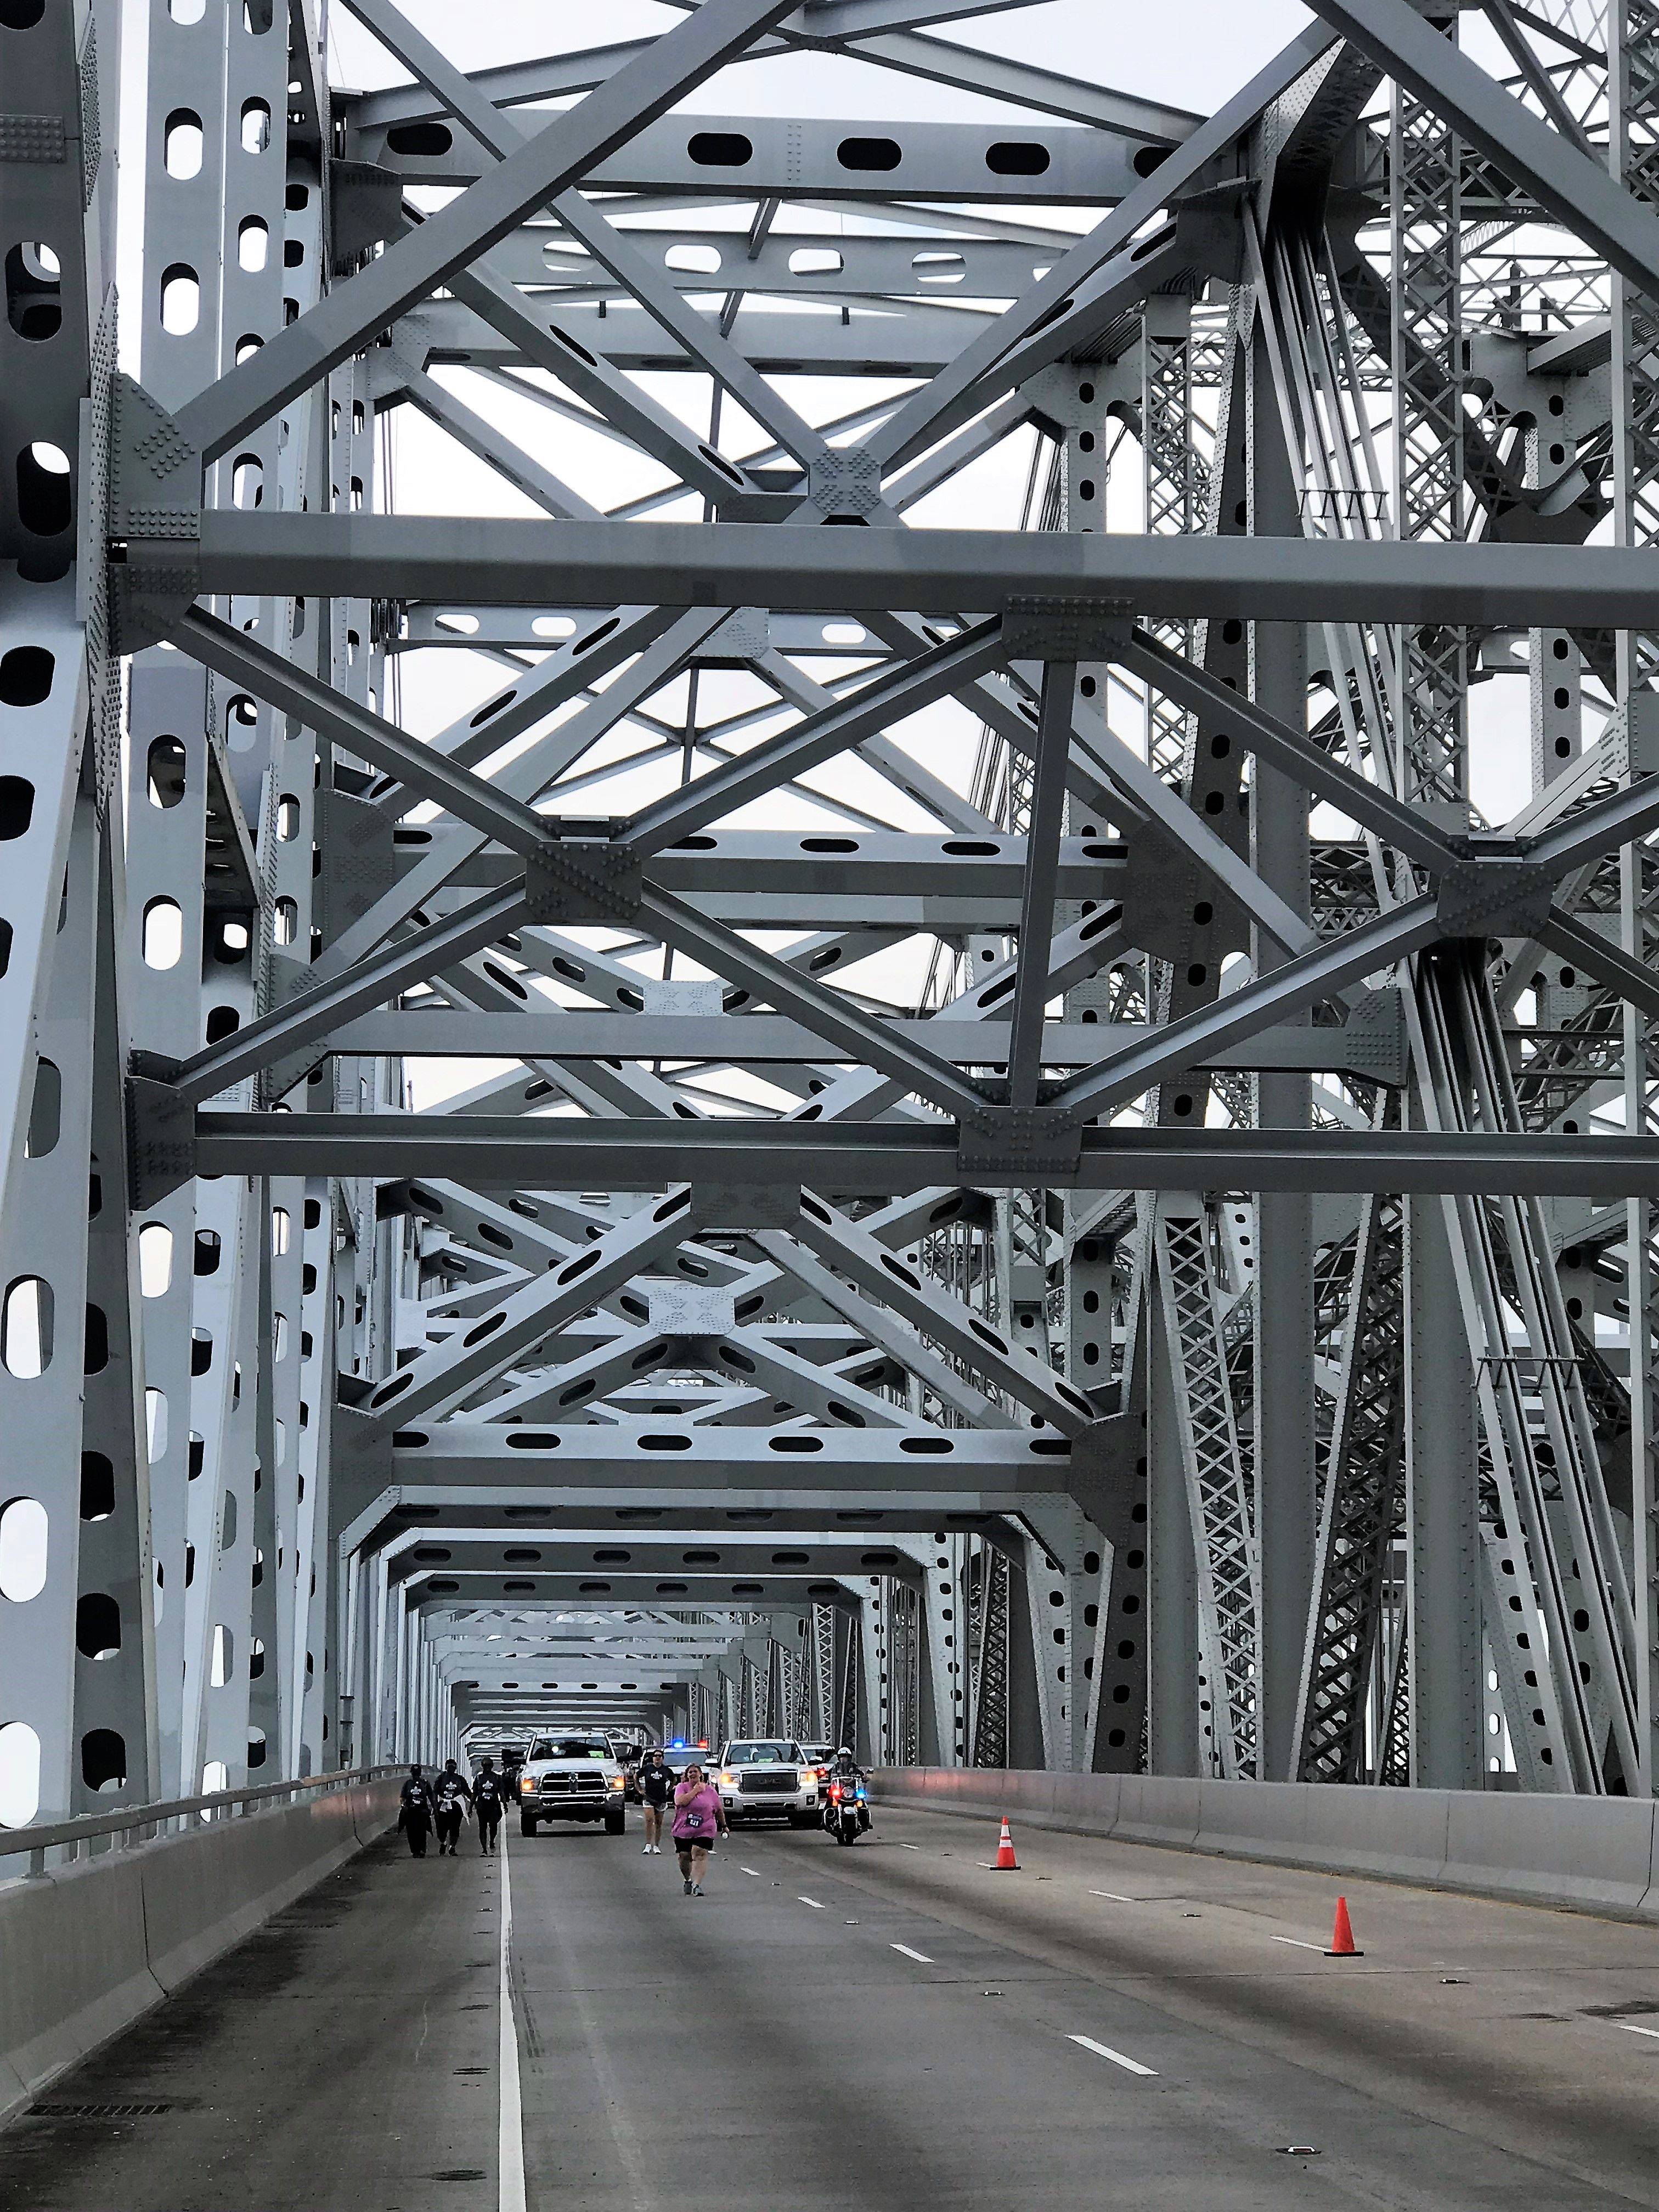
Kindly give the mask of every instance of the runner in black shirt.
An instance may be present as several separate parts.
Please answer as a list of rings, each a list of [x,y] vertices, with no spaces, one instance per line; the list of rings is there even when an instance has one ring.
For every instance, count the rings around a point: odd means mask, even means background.
[[[416,1857],[425,1856],[434,1804],[431,1789],[424,1778],[421,1765],[412,1765],[400,1793],[401,1806],[398,1825],[407,1837],[411,1855]]]
[[[644,1752],[636,1768],[635,1782],[643,1809],[646,1838],[644,1850],[647,1855],[661,1855],[660,1839],[664,1811],[671,1801],[676,1780],[660,1750],[653,1746]]]
[[[478,1827],[481,1853],[495,1854],[497,1833],[505,1808],[506,1793],[502,1778],[495,1773],[492,1759],[484,1757],[472,1786],[473,1805]]]

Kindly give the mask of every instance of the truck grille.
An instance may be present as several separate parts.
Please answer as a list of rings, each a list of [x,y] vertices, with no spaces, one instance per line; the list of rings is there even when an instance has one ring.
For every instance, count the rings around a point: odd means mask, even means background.
[[[538,1790],[540,1795],[549,1796],[592,1794],[603,1790],[604,1778],[598,1770],[565,1774],[547,1774],[539,1778]]]
[[[739,1790],[741,1794],[768,1795],[792,1795],[796,1793],[799,1786],[794,1771],[744,1771],[739,1775]]]

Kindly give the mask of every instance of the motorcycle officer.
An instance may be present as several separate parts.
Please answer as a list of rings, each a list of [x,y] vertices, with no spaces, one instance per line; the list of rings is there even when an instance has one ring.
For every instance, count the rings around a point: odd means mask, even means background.
[[[829,1780],[841,1784],[845,1789],[854,1790],[866,1779],[865,1772],[857,1764],[850,1749],[844,1745],[838,1748],[827,1771]],[[867,1831],[872,1824],[866,1800],[857,1800],[860,1831]],[[826,1826],[830,1825],[832,1816],[826,1801],[824,1818]]]
[[[457,1760],[451,1757],[434,1784],[435,1820],[441,1855],[456,1856],[460,1824],[471,1804],[473,1792],[466,1778],[459,1775]]]
[[[411,1764],[408,1778],[401,1787],[398,1826],[407,1836],[411,1856],[425,1856],[434,1806],[432,1790],[425,1779],[421,1764]]]
[[[492,1856],[496,1850],[496,1837],[506,1804],[506,1794],[502,1778],[495,1772],[493,1759],[486,1756],[481,1760],[481,1768],[472,1785],[473,1807],[478,1826],[481,1853]]]

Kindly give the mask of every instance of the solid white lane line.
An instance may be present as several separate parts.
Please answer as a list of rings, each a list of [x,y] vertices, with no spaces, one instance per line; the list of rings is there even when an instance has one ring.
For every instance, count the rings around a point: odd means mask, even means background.
[[[1325,1947],[1317,1943],[1275,1934],[1269,1939],[1280,1943],[1309,1949],[1323,1954]]]
[[[526,2212],[522,2106],[518,2041],[510,1978],[510,1948],[512,1911],[509,1859],[503,1820],[499,1846],[501,1869],[501,1923],[499,1973],[499,2079],[498,2193],[499,2212]]]
[[[812,1909],[822,1910],[826,1909],[821,1902],[804,1894],[798,1897],[798,1900],[808,1905]]]
[[[894,1942],[889,1947],[918,1963],[934,1963],[933,1960],[928,1955],[900,1942]]]
[[[1156,2078],[1155,2071],[1126,2055],[1085,2035],[1072,2033],[1068,2039],[1134,2075],[1141,2077]]]
[[[1659,2039],[1659,2029],[1640,2027],[1626,2022],[1617,2023],[1626,2032]]]
[[[1091,1889],[1089,1893],[1095,1896],[1121,1902],[1137,1902],[1141,1900],[1121,1893]]]

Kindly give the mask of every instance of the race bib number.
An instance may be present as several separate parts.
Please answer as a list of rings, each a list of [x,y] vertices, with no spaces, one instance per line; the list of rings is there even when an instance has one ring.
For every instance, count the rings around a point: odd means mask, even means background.
[[[704,1821],[704,1816],[700,1811],[684,1814],[684,1826],[688,1831],[702,1830]]]

